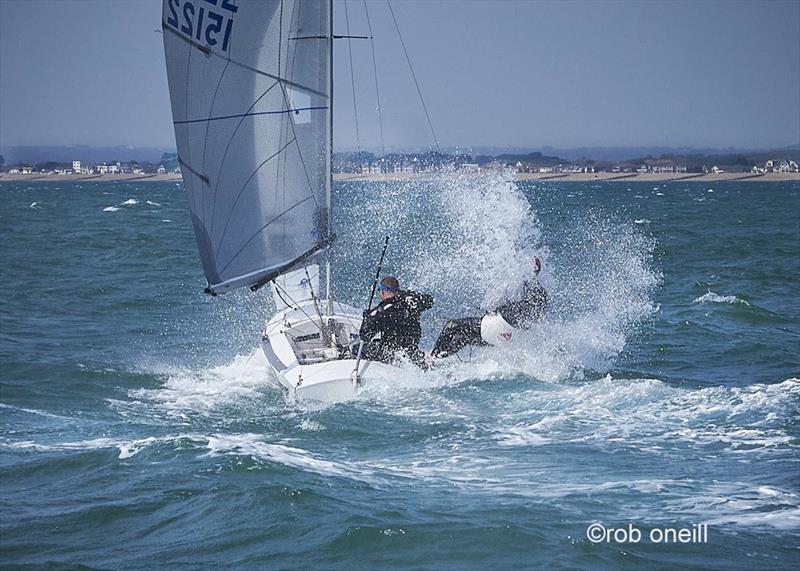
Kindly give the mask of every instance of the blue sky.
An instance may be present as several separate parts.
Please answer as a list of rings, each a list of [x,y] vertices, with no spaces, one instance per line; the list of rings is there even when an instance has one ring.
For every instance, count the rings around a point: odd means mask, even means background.
[[[442,145],[539,147],[618,146],[774,147],[800,143],[800,1],[648,2],[425,1],[393,0],[393,6]],[[160,28],[161,0],[0,0],[0,145],[97,145],[174,146]],[[432,141],[385,2],[370,1],[387,146],[429,146]],[[369,43],[353,42],[361,139],[365,147],[377,146],[378,136]],[[355,147],[352,97],[345,41],[337,43],[335,122],[337,147]],[[348,0],[351,33],[367,33],[362,0]],[[337,0],[335,11],[336,33],[344,33],[344,3]]]

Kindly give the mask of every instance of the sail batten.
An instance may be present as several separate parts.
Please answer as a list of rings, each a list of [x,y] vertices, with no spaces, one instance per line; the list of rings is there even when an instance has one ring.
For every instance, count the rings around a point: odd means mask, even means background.
[[[330,236],[329,204],[326,196],[330,159],[330,41],[299,41],[291,38],[311,36],[329,40],[330,6],[328,0],[250,0],[211,2],[204,0],[163,0],[163,35],[176,141],[200,256],[208,283],[215,292],[250,286],[276,271],[287,271],[297,260],[324,247]]]
[[[257,112],[206,118],[173,121],[173,124],[183,124],[207,122],[228,119],[265,115],[291,113],[299,113],[303,111],[318,110],[327,110],[328,106],[323,106],[321,107],[308,107],[269,111]]]

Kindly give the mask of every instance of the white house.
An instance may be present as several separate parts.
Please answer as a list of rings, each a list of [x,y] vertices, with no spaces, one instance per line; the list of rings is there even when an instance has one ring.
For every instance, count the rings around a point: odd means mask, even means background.
[[[765,171],[775,173],[786,173],[791,172],[790,165],[786,160],[770,160],[765,163]]]
[[[82,173],[81,162],[80,160],[75,160],[73,161],[72,162],[72,171],[76,173]]]
[[[34,169],[30,166],[22,166],[21,169],[21,174],[32,174],[33,170]]]
[[[159,165],[159,166],[156,172],[158,173],[156,174],[166,174],[166,170],[164,166],[163,165]]]

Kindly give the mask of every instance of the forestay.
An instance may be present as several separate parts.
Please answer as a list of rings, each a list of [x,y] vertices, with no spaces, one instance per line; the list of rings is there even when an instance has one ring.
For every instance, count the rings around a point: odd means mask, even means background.
[[[163,0],[163,31],[169,86],[179,160],[204,271],[212,293],[265,283],[324,246],[329,239],[330,229],[326,192],[329,187],[330,121],[329,67],[330,63],[329,0]]]

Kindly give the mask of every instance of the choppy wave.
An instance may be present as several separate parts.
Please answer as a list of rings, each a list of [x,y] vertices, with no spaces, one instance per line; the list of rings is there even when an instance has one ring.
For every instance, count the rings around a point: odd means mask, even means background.
[[[255,349],[252,354],[237,356],[230,364],[199,370],[169,367],[163,368],[156,367],[148,371],[165,379],[162,385],[156,388],[143,388],[130,390],[128,396],[136,403],[146,403],[151,406],[155,406],[171,415],[183,419],[188,419],[188,414],[212,413],[232,404],[244,403],[258,397],[263,389],[272,385],[267,371],[268,367],[265,356],[260,349]],[[125,401],[116,401],[116,406],[126,407]]]
[[[19,450],[32,450],[42,452],[65,451],[85,451],[115,448],[119,450],[119,459],[126,459],[135,455],[147,446],[158,441],[155,437],[149,437],[145,438],[132,440],[123,440],[111,438],[100,438],[80,441],[44,444],[39,444],[32,441],[26,441],[14,442],[7,445],[9,448]]]
[[[751,304],[745,300],[741,299],[734,295],[723,296],[709,290],[707,293],[693,300],[693,303],[704,303],[708,302],[717,303],[740,304],[748,306]]]
[[[114,206],[110,206],[103,208],[103,211],[106,212],[115,212],[119,210],[119,208]]]

